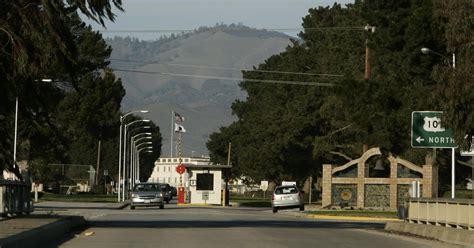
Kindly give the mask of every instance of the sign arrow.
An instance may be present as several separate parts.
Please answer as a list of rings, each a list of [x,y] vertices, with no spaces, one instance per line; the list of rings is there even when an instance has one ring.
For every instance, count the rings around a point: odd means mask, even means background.
[[[419,136],[419,137],[416,138],[416,140],[419,144],[420,143],[425,140]]]

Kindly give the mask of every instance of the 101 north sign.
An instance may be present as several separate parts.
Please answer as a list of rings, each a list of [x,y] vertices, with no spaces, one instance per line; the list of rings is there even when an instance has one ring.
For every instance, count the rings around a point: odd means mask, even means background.
[[[452,129],[445,129],[441,124],[442,111],[413,111],[412,114],[412,132],[411,143],[412,147],[417,148],[456,148],[457,146],[454,141]]]

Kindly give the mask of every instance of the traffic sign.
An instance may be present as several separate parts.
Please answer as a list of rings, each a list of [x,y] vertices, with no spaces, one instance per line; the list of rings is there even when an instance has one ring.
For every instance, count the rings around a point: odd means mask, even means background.
[[[412,131],[411,144],[413,148],[456,148],[457,146],[454,141],[452,129],[445,129],[441,124],[442,111],[413,111],[412,114]]]
[[[182,174],[186,171],[186,169],[184,165],[182,164],[181,164],[177,166],[176,169],[177,173]]]

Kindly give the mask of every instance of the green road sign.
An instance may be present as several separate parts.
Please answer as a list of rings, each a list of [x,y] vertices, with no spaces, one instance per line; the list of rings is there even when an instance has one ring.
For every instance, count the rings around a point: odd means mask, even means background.
[[[452,129],[446,129],[441,125],[441,121],[442,111],[413,111],[412,114],[412,131],[411,144],[413,148],[453,148],[457,147],[454,140],[453,135]]]

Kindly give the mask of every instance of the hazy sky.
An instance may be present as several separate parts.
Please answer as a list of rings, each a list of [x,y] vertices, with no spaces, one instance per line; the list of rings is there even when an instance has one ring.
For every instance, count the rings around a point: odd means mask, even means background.
[[[232,23],[241,23],[250,27],[271,29],[278,28],[301,28],[302,17],[306,16],[309,8],[332,5],[335,1],[329,0],[127,0],[123,0],[123,5],[125,12],[116,11],[117,17],[115,23],[107,22],[106,25],[108,30],[183,30],[191,30],[203,26],[213,26],[217,23],[231,24]],[[113,33],[105,32],[104,36],[113,36],[117,35],[124,36],[135,36],[141,39],[156,39],[164,33]],[[342,0],[337,2],[343,4],[353,2],[353,0]],[[99,25],[90,22],[95,29],[104,29]],[[285,32],[293,36],[299,31]]]

